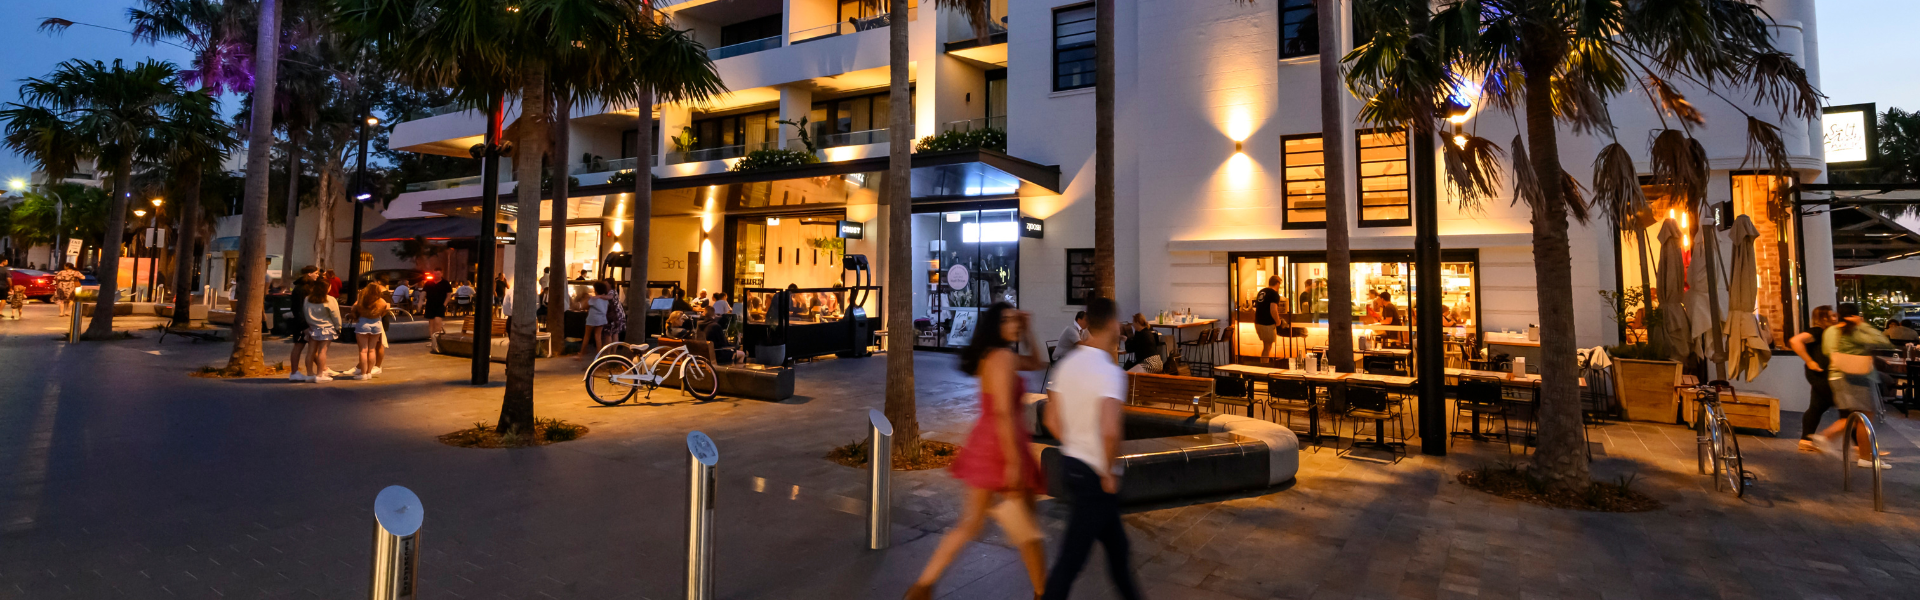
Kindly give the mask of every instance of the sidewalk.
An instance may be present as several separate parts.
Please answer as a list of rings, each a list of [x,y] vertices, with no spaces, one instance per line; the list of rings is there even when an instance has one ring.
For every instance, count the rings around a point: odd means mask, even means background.
[[[540,448],[507,451],[447,448],[433,436],[496,418],[505,371],[495,364],[490,387],[469,387],[467,360],[426,354],[424,344],[394,344],[382,379],[316,384],[187,378],[187,371],[225,358],[228,345],[145,339],[67,346],[38,331],[33,311],[27,321],[0,323],[0,454],[0,598],[364,597],[371,499],[386,484],[410,486],[426,505],[419,584],[427,598],[677,598],[682,570],[686,431],[704,430],[720,447],[715,570],[719,598],[898,598],[955,519],[960,487],[943,472],[896,473],[894,549],[864,551],[864,472],[822,460],[827,448],[863,437],[866,410],[883,404],[884,359],[829,360],[800,366],[798,397],[779,404],[735,399],[697,405],[664,389],[652,401],[604,408],[586,398],[578,375],[585,365],[563,357],[539,362],[537,414],[591,426],[586,439]],[[1597,478],[1638,474],[1636,486],[1669,504],[1662,512],[1635,514],[1568,513],[1491,497],[1453,482],[1457,471],[1508,459],[1503,444],[1459,440],[1448,458],[1414,456],[1393,465],[1349,459],[1309,445],[1296,483],[1258,493],[1134,509],[1128,515],[1136,564],[1152,598],[1909,598],[1920,581],[1920,460],[1906,460],[1886,475],[1887,513],[1872,512],[1868,473],[1857,469],[1854,492],[1840,493],[1838,459],[1797,452],[1792,438],[1741,437],[1749,468],[1759,478],[1746,499],[1735,499],[1694,472],[1692,432],[1673,426],[1617,422],[1595,428]],[[958,440],[977,415],[978,397],[949,354],[917,353],[920,418],[929,438]],[[942,598],[1020,599],[1030,592],[1016,554],[994,532],[966,551],[941,585]],[[1920,426],[1896,417],[1881,436],[1896,458],[1920,459]],[[1111,597],[1099,565],[1085,572],[1075,598]],[[1066,506],[1047,500],[1041,506],[1052,539],[1057,538]],[[285,361],[287,345],[268,341],[268,361]]]

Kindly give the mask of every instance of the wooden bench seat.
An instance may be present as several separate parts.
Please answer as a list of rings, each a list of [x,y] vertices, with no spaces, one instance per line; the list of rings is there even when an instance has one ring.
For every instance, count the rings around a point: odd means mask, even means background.
[[[1152,403],[1172,405],[1182,407],[1191,407],[1195,396],[1200,397],[1202,406],[1211,406],[1213,399],[1213,380],[1208,378],[1142,373],[1129,373],[1127,404],[1142,405]]]

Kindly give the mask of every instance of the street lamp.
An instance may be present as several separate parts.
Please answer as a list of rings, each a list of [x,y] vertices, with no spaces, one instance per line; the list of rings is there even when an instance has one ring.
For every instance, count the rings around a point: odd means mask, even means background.
[[[363,205],[373,196],[366,189],[365,180],[369,130],[381,122],[376,117],[367,116],[359,136],[358,165],[355,176],[354,189],[355,193],[348,282],[346,293],[349,302],[355,301],[360,284],[363,219]]]
[[[151,249],[149,261],[148,284],[148,292],[147,297],[149,302],[157,302],[156,295],[155,279],[157,267],[157,262],[161,254],[161,247],[165,243],[161,239],[157,245],[153,237],[154,223],[160,219],[160,210],[165,201],[157,196],[150,201],[155,208],[153,221],[151,220],[144,240]]]

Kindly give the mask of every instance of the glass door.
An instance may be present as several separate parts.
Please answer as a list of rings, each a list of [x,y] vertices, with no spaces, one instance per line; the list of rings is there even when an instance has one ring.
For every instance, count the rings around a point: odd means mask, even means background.
[[[996,209],[921,213],[912,216],[913,243],[920,258],[913,267],[916,346],[931,348],[956,348],[964,346],[970,341],[980,313],[998,301],[1018,305],[1019,218],[1017,209]]]

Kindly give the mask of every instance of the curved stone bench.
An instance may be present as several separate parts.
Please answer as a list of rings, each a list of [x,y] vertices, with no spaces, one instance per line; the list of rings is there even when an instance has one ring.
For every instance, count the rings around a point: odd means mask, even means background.
[[[424,341],[430,339],[430,322],[425,320],[416,321],[397,321],[390,323],[387,330],[388,342],[397,343]]]
[[[1120,446],[1120,463],[1125,467],[1119,498],[1124,505],[1260,489],[1293,480],[1299,469],[1299,442],[1293,431],[1281,425],[1257,419],[1223,414],[1205,414],[1137,406],[1124,406],[1124,440]],[[1064,482],[1059,478],[1061,453],[1057,447],[1049,446],[1042,450],[1042,464],[1048,475],[1048,494],[1065,496]],[[1046,433],[1041,418],[1047,402],[1044,396],[1031,395],[1028,415],[1036,432]]]

